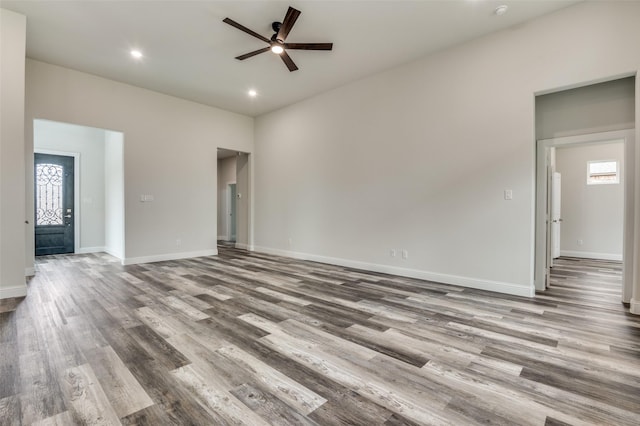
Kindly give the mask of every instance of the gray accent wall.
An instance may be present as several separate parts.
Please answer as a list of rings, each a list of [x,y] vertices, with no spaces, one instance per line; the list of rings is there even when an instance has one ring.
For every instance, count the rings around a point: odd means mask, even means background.
[[[536,97],[536,139],[545,139],[634,128],[635,118],[635,76],[610,81],[562,91]]]

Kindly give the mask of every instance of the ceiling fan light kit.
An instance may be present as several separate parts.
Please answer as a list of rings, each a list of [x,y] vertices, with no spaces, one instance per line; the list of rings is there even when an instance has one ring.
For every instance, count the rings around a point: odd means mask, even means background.
[[[271,51],[280,56],[290,72],[297,70],[298,68],[286,51],[291,49],[304,50],[332,50],[333,43],[286,43],[285,41],[288,35],[299,16],[301,12],[291,7],[290,6],[282,22],[272,22],[272,28],[274,32],[270,40],[267,38],[228,18],[222,21],[268,44],[268,46],[236,57],[239,60],[244,60],[264,52]]]

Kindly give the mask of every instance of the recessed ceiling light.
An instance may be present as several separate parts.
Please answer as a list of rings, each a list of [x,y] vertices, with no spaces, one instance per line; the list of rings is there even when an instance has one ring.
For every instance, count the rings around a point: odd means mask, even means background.
[[[254,90],[252,89],[248,91],[248,95],[251,97],[255,97],[257,96],[257,92]]]
[[[135,49],[130,51],[131,56],[136,59],[141,59],[143,56],[142,52],[139,50],[135,50]]]
[[[495,15],[499,16],[503,15],[507,12],[508,8],[508,6],[506,5],[499,5],[494,11]]]

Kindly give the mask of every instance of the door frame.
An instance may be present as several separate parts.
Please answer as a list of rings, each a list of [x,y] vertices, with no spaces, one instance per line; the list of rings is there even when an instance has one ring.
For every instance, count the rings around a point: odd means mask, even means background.
[[[80,246],[80,235],[81,231],[80,226],[81,209],[80,200],[80,153],[36,148],[34,148],[34,154],[45,154],[72,157],[74,158],[74,252],[75,254]],[[35,163],[35,158],[33,158],[31,163]],[[34,219],[34,227],[35,225],[35,217]],[[35,185],[34,190],[35,192]]]
[[[237,192],[237,185],[235,181],[233,182],[227,182],[227,207],[226,218],[225,222],[227,230],[226,235],[227,233],[227,241],[232,241],[232,232],[231,234],[232,227],[232,223],[230,218],[231,214],[231,208],[234,201],[232,196],[231,185],[236,185],[236,194]],[[237,215],[237,211],[234,217],[234,221]],[[237,222],[236,224],[236,235],[237,233]],[[235,209],[237,210],[237,205]]]
[[[236,157],[236,163],[235,180],[237,192],[241,193],[242,200],[236,200],[236,248],[251,251],[255,250],[254,243],[254,197],[254,168],[253,153],[250,151],[240,151],[222,146],[218,146],[218,150],[232,151]],[[218,175],[216,206],[216,210],[218,215],[220,214],[220,203],[228,202],[228,195],[221,198],[220,193],[226,188],[220,185],[220,176]],[[238,165],[239,160],[246,155],[246,163],[242,171],[242,176],[239,172]],[[218,237],[226,237],[229,231],[228,226],[223,234],[219,228],[216,232],[220,233]],[[226,226],[229,222],[225,219],[222,224]],[[242,232],[238,232],[241,228]],[[241,238],[240,242],[237,240]]]
[[[551,172],[551,192],[550,197],[551,201],[550,206],[551,216],[550,233],[551,257],[550,264],[553,268],[554,259],[560,256],[561,250],[561,233],[562,215],[561,211],[562,199],[561,181],[562,181],[561,173],[555,170],[555,167]],[[556,213],[555,213],[558,203],[560,206],[560,213],[556,219]],[[558,181],[561,185],[556,185]],[[556,252],[558,256],[554,256]],[[557,253],[556,251],[556,244],[557,245]]]
[[[534,282],[536,291],[544,291],[546,287],[546,277],[548,273],[548,265],[547,261],[548,251],[547,229],[549,225],[546,216],[546,205],[548,194],[547,172],[549,165],[549,148],[599,144],[622,140],[624,144],[624,204],[623,227],[623,271],[622,302],[627,303],[631,302],[633,287],[633,272],[636,261],[634,257],[634,223],[636,210],[634,189],[635,185],[635,129],[622,130],[538,140],[536,144],[536,191],[535,224],[535,251]]]

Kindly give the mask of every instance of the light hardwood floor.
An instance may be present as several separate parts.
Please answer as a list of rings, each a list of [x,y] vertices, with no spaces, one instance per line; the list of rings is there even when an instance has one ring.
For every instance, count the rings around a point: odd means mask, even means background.
[[[48,256],[37,259],[37,275],[29,282],[27,299],[0,302],[0,424],[5,425],[140,424],[245,425],[409,425],[454,424],[556,425],[569,424],[639,425],[640,421],[640,321],[620,303],[621,264],[561,258],[554,270],[551,290],[528,299],[254,253],[221,247],[219,256],[123,267],[106,254]]]

